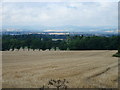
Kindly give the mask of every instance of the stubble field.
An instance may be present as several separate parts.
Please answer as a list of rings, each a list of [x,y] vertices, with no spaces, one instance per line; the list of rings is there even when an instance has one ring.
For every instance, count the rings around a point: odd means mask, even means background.
[[[74,88],[117,88],[118,82],[118,58],[114,57],[112,57],[113,54],[117,52],[118,51],[112,50],[113,51],[107,50],[94,50],[90,51],[6,51],[2,52],[3,57],[2,62],[3,66],[3,70],[2,77],[3,77],[2,86],[4,88],[39,88],[45,85],[45,87],[50,79],[56,79],[54,80],[61,79],[59,80],[67,79],[65,80],[69,81],[68,86]]]

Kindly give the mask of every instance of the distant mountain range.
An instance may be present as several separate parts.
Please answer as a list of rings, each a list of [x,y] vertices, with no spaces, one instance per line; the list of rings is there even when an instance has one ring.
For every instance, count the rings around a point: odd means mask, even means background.
[[[18,32],[22,32],[20,31],[25,32],[27,31],[28,32],[52,32],[50,31],[55,32],[80,32],[95,33],[118,33],[117,27],[113,26],[110,27],[106,26],[102,27],[104,26],[100,27],[96,27],[84,26],[77,26],[70,25],[66,26],[3,26],[3,27],[2,31],[5,32],[12,32],[10,31],[15,32],[13,31]]]

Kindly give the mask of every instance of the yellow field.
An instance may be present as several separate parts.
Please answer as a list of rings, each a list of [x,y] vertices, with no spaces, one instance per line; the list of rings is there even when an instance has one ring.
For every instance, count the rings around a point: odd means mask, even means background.
[[[2,72],[3,80],[2,82],[3,88],[37,88],[35,87],[39,88],[43,86],[44,85],[46,86],[49,80],[52,79],[62,79],[60,80],[67,79],[65,80],[69,81],[69,87],[76,88],[117,88],[118,82],[118,58],[114,57],[112,57],[113,54],[117,52],[118,51],[102,50],[95,50],[91,51],[4,51],[3,54],[3,74]]]

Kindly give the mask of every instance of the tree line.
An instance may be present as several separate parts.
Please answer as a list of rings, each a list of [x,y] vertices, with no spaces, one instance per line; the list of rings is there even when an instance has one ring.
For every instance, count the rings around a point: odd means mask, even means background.
[[[100,36],[72,36],[66,35],[64,40],[60,40],[54,41],[50,35],[36,35],[32,34],[34,35],[3,35],[2,38],[2,51],[7,51],[11,50],[14,51],[16,49],[20,50],[22,48],[23,50],[27,48],[28,50],[32,49],[33,50],[43,50],[43,51],[47,49],[49,50],[54,49],[54,50],[58,49],[63,50],[117,50],[120,45],[118,39],[119,41],[119,36],[114,36],[110,37]]]

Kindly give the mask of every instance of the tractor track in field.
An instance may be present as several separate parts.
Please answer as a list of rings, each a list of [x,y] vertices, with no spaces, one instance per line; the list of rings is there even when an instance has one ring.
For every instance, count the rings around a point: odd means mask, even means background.
[[[111,69],[117,67],[119,65],[120,65],[120,64],[117,65],[113,65],[115,66],[108,67],[100,72],[97,73],[88,77],[87,76],[87,80],[97,77],[107,72]]]

